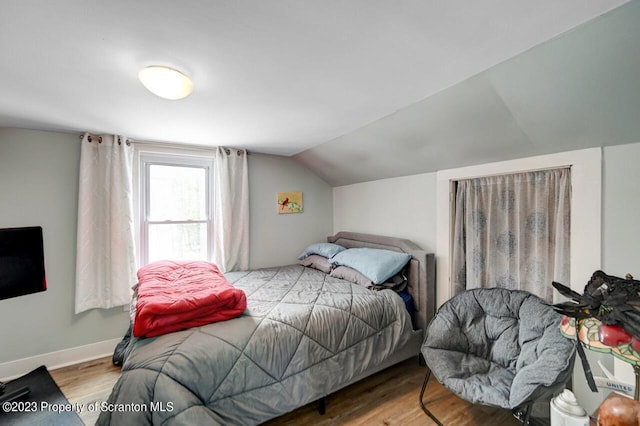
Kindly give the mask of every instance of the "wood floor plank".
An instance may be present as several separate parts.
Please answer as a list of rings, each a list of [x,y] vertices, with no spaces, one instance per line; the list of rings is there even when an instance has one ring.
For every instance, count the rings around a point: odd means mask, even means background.
[[[326,400],[326,415],[319,415],[316,403],[309,404],[283,416],[266,422],[265,426],[303,425],[360,426],[382,425],[389,426],[421,426],[434,424],[419,407],[418,399],[425,372],[425,367],[419,366],[416,359],[410,359],[330,395]],[[50,371],[52,376],[70,402],[84,404],[99,403],[106,401],[120,373],[120,368],[112,365],[110,357]],[[432,378],[429,385],[425,399],[427,406],[444,425],[469,426],[514,426],[520,424],[509,411],[473,405],[461,400],[444,388]],[[94,425],[99,413],[86,410],[79,415],[87,425]]]
[[[96,422],[100,412],[96,410],[89,411],[89,404],[100,403],[106,401],[115,383],[120,375],[121,368],[113,366],[110,357],[95,360],[83,363],[50,371],[52,376],[64,394],[71,403],[80,404],[85,408],[82,412],[78,413],[83,421],[88,425],[92,425]]]

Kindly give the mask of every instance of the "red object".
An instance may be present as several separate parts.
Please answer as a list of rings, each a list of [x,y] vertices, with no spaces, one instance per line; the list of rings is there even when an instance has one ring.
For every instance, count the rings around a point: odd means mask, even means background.
[[[640,353],[640,339],[638,339],[634,337],[635,338],[632,338],[631,346],[635,351]]]
[[[200,261],[158,261],[140,268],[138,272],[138,296],[133,331],[135,337],[152,337],[180,330],[226,320],[239,316],[247,308],[246,295],[242,290],[232,286],[214,263]]]
[[[288,197],[284,199],[281,204],[282,208],[281,206],[281,211],[287,206],[289,201]]]
[[[622,344],[629,343],[632,339],[632,335],[619,326],[615,325],[602,324],[599,328],[599,336],[600,342],[607,346],[616,347]]]
[[[640,402],[623,396],[619,396],[612,393],[600,406],[598,412],[598,426],[640,426]]]

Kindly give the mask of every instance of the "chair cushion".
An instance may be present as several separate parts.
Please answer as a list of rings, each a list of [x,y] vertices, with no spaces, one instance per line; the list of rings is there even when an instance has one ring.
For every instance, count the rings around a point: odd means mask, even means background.
[[[564,385],[570,374],[574,355],[574,344],[559,333],[560,315],[541,299],[527,292],[494,288],[470,290],[460,294],[443,304],[429,326],[422,348],[422,353],[429,367],[439,382],[462,398],[474,403],[512,409],[544,396]]]

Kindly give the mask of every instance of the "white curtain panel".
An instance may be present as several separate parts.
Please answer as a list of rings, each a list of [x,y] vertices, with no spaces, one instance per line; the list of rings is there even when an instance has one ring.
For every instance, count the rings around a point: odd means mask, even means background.
[[[136,283],[136,270],[133,225],[132,181],[133,147],[127,144],[125,138],[110,135],[94,136],[85,133],[82,141],[80,163],[77,244],[75,312],[79,313],[94,308],[109,308],[129,304],[131,296],[131,286]]]
[[[213,245],[213,262],[224,272],[249,269],[249,195],[247,151],[218,147],[215,152],[214,173],[214,188]]]
[[[458,293],[466,289],[485,287],[496,287],[526,290],[552,303],[558,296],[551,285],[554,280],[570,286],[570,211],[571,189],[570,168],[558,169],[470,179],[458,181],[455,198],[452,273],[454,293]]]

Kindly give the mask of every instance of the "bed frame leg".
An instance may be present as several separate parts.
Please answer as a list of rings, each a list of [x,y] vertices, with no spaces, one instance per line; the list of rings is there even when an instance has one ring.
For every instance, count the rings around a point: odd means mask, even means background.
[[[318,401],[318,411],[320,415],[324,415],[326,412],[326,397],[324,397],[319,400]]]
[[[427,369],[427,371],[422,387],[419,399],[420,406],[425,413],[439,426],[443,426],[443,425],[426,407],[423,400],[424,396],[431,373],[430,369]]]

